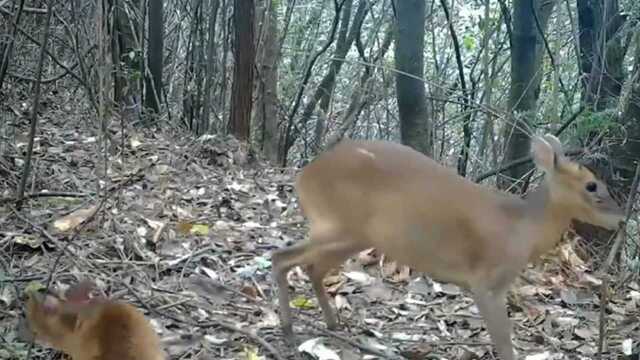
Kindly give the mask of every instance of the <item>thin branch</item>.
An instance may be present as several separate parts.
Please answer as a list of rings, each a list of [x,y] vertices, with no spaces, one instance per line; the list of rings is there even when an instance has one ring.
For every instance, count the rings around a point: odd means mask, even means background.
[[[531,10],[534,16],[535,24],[539,35],[543,41],[545,48],[550,59],[551,65],[554,71],[558,76],[558,81],[562,92],[565,96],[565,100],[569,103],[569,93],[565,86],[560,73],[557,67],[556,62],[549,44],[545,34],[540,23],[536,6],[534,6],[534,2],[531,2]],[[539,6],[544,6],[543,4]]]
[[[88,86],[79,75],[75,74],[69,67],[64,64],[55,56],[47,49],[45,47],[44,51],[50,58],[54,63],[62,68],[66,71],[75,79],[84,86]],[[30,41],[39,46],[41,46],[41,42],[36,39],[27,31],[13,23],[13,26],[16,26],[17,30]]]
[[[334,0],[335,15],[333,19],[331,30],[329,38],[322,48],[315,53],[310,60],[305,72],[302,83],[301,83],[297,93],[294,105],[289,113],[287,127],[284,136],[282,165],[286,167],[287,155],[288,151],[292,144],[292,130],[294,130],[294,118],[301,104],[302,96],[312,73],[312,70],[319,57],[330,47],[334,40],[340,17],[341,9],[345,0],[340,1]]]
[[[633,210],[633,207],[638,190],[638,184],[640,176],[640,163],[637,163],[636,169],[631,188],[629,196],[627,200],[625,211],[625,223],[627,223],[630,217]],[[622,231],[618,231],[621,235],[617,237],[608,255],[607,260],[603,269],[603,273],[606,273],[611,266],[621,244],[626,237],[626,232]]]
[[[463,111],[467,114],[463,123],[463,141],[458,158],[457,172],[462,176],[466,176],[466,171],[469,155],[469,150],[471,143],[471,129],[473,118],[473,112],[469,111],[470,106],[469,97],[471,96],[468,91],[464,71],[464,65],[462,59],[459,41],[452,22],[446,0],[440,0],[448,25],[454,48],[455,56],[461,88],[464,100]]]
[[[478,183],[492,176],[504,171],[527,163],[532,160],[532,156],[528,156],[518,159],[514,160],[497,168],[479,175],[474,181],[474,182]],[[569,117],[554,133],[555,136],[559,136],[569,126],[574,122],[585,109],[582,105],[578,110]],[[580,149],[566,152],[566,154],[571,156],[580,154],[584,152],[584,151]]]
[[[511,48],[513,44],[513,33],[511,21],[511,17],[508,6],[506,5],[505,0],[498,0],[499,6],[500,4],[500,9],[503,16],[504,22],[506,27],[506,31],[508,35],[510,46]]]

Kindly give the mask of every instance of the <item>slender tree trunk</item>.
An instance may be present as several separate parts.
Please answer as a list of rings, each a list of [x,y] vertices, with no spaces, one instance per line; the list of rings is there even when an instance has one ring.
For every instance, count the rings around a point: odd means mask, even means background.
[[[264,0],[266,9],[264,41],[262,51],[260,65],[260,73],[261,77],[259,80],[258,89],[260,101],[257,109],[258,121],[262,128],[262,151],[266,158],[274,164],[280,162],[279,154],[278,99],[278,79],[279,39],[276,1],[272,0]]]
[[[635,38],[636,46],[633,72],[633,76],[629,83],[630,93],[623,102],[623,111],[620,122],[625,130],[625,134],[624,141],[615,141],[616,145],[612,146],[612,156],[614,168],[621,178],[621,191],[628,194],[631,189],[634,174],[634,170],[640,160],[640,100],[640,60],[640,33],[636,33]]]
[[[525,157],[529,154],[530,135],[534,130],[530,127],[535,118],[536,108],[541,79],[539,72],[543,56],[543,36],[551,13],[553,9],[554,2],[540,2],[533,0],[514,0],[512,16],[511,85],[509,97],[509,105],[512,115],[509,122],[504,129],[505,148],[503,162],[507,163]],[[501,173],[498,183],[498,187],[518,193],[525,191],[527,184],[522,180],[527,172],[531,170],[533,165],[529,163],[511,168]]]
[[[432,146],[431,124],[428,114],[426,99],[425,86],[422,80],[424,68],[424,54],[425,16],[426,9],[424,0],[394,0],[396,33],[395,46],[395,62],[398,72],[396,76],[396,90],[400,121],[401,142],[427,155],[432,155]]]
[[[145,107],[152,110],[155,114],[159,113],[162,94],[163,47],[164,39],[163,32],[164,23],[163,18],[163,4],[162,0],[151,0],[149,4],[148,35],[149,39],[148,46],[148,57],[147,62],[149,70],[149,74],[145,74],[146,83],[145,92]]]
[[[255,29],[255,5],[253,0],[234,0],[234,11],[233,15],[234,27],[234,75],[232,87],[232,96],[229,129],[232,134],[240,140],[249,141],[252,106],[253,81],[254,73],[255,51],[254,35]]]
[[[616,0],[577,0],[578,20],[580,31],[579,41],[580,45],[580,66],[582,85],[582,99],[589,108],[594,111],[601,111],[614,105],[621,92],[621,85],[624,81],[623,62],[626,49],[624,42],[624,37],[616,36],[626,20],[626,15],[620,14]]]
[[[210,117],[211,107],[213,106],[211,94],[214,82],[214,72],[216,65],[217,58],[215,42],[216,24],[217,15],[220,2],[219,0],[211,0],[211,11],[208,24],[208,41],[207,45],[205,83],[204,88],[203,107],[198,129],[198,135],[204,134],[208,132],[210,128]]]

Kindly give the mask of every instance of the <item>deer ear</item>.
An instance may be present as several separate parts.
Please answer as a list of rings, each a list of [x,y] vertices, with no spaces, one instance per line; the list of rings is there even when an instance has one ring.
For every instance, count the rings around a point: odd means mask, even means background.
[[[563,146],[559,139],[555,136],[552,134],[544,134],[544,139],[552,147],[557,156],[562,156],[564,155],[564,151]]]
[[[95,284],[89,280],[84,279],[77,284],[72,286],[66,291],[65,296],[67,301],[72,302],[85,302],[90,300],[90,295],[92,291],[95,287]]]
[[[555,150],[551,144],[541,137],[536,136],[531,139],[531,151],[534,163],[539,168],[547,173],[553,172],[554,171],[557,159],[557,155]]]

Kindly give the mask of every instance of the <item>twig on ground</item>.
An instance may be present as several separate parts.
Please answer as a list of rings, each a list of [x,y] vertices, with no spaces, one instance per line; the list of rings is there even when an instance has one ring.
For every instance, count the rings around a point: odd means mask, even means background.
[[[40,192],[36,193],[30,193],[23,195],[23,199],[33,198],[52,197],[66,197],[77,198],[86,197],[92,195],[89,193],[67,192]],[[0,199],[0,204],[19,201],[14,197],[5,197]]]

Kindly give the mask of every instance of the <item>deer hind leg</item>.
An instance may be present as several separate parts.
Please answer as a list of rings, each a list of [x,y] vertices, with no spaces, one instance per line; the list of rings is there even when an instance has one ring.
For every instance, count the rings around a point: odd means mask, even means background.
[[[318,301],[328,328],[333,329],[337,327],[336,317],[331,307],[323,282],[324,277],[329,270],[338,266],[348,257],[362,248],[357,242],[351,241],[345,235],[337,231],[325,232],[319,234],[312,231],[311,240],[274,252],[272,256],[273,270],[279,291],[280,322],[285,336],[293,337],[291,314],[288,291],[287,274],[290,269],[298,265],[305,265],[311,281],[313,289]]]
[[[352,242],[347,239],[343,238],[341,242],[320,242],[323,244],[321,254],[307,268],[314,292],[318,300],[319,305],[322,311],[324,319],[328,329],[333,330],[338,329],[338,322],[335,314],[330,304],[328,296],[323,282],[324,278],[329,271],[337,267],[345,261],[349,256],[362,249],[356,242]]]
[[[291,310],[289,304],[289,294],[287,276],[288,272],[295,266],[301,264],[305,254],[312,245],[307,241],[295,245],[275,251],[272,255],[272,272],[276,282],[278,290],[279,316],[282,330],[286,338],[294,339],[291,316]]]

